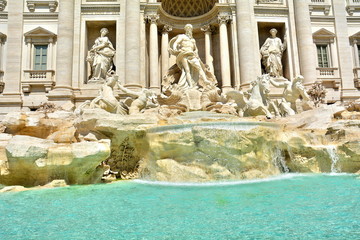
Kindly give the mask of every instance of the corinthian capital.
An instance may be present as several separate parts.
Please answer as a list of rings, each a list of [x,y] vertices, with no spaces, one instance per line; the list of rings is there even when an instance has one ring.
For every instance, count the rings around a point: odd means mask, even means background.
[[[232,18],[231,15],[227,14],[219,14],[218,17],[218,23],[221,24],[225,24],[230,21],[231,21]]]
[[[153,14],[147,14],[145,17],[145,21],[148,21],[150,23],[154,23],[156,24],[159,18],[159,14],[155,14],[155,13]]]
[[[164,25],[163,30],[162,28],[162,32],[171,32],[172,30],[172,26],[168,25]]]

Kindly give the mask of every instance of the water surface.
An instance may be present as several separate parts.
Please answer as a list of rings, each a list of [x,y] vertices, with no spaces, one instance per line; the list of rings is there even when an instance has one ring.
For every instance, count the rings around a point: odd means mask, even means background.
[[[120,182],[104,185],[75,186],[66,188],[0,194],[0,239],[360,239],[360,179],[355,175],[286,175],[282,177],[263,181],[251,181],[216,184],[159,184],[148,182]]]

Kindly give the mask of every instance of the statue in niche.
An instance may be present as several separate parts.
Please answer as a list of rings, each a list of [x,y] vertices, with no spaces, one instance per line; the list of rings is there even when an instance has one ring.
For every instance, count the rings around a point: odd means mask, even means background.
[[[170,40],[169,45],[169,53],[176,56],[176,65],[172,66],[169,70],[167,76],[164,77],[163,85],[164,89],[162,90],[167,90],[171,85],[176,84],[183,89],[196,89],[200,87],[204,88],[210,85],[213,86],[217,85],[217,81],[215,76],[210,72],[209,67],[204,64],[199,57],[195,39],[193,37],[192,32],[193,28],[191,24],[187,24],[184,29],[185,29],[185,34],[180,34]]]
[[[281,63],[283,53],[285,50],[287,45],[286,40],[286,34],[284,37],[284,43],[282,43],[281,39],[277,37],[276,38],[277,30],[274,28],[270,30],[271,37],[267,38],[265,42],[262,46],[260,50],[260,51],[262,58],[262,64],[264,65],[266,73],[270,75],[272,77],[282,77],[283,75],[283,70],[282,61]]]
[[[103,83],[106,78],[108,73],[110,73],[114,66],[113,59],[115,55],[115,50],[112,44],[107,36],[106,36],[109,32],[107,28],[102,28],[100,31],[100,36],[96,39],[94,44],[88,53],[87,60],[91,67],[91,73],[89,77],[89,83]]]
[[[304,77],[300,75],[298,75],[292,80],[284,82],[277,82],[270,78],[270,83],[274,86],[280,88],[284,88],[282,98],[280,101],[279,107],[282,116],[288,116],[297,114],[296,101],[301,97],[303,101],[307,101],[306,102],[310,100],[310,98],[303,84]]]

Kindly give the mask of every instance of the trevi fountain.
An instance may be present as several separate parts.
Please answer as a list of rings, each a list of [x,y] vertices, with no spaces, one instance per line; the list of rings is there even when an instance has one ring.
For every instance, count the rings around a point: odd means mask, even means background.
[[[61,107],[46,102],[37,111],[9,113],[1,123],[0,146],[0,239],[12,239],[358,239],[360,235],[360,139],[360,102],[327,105],[322,103],[327,91],[319,82],[306,89],[303,84],[304,77],[299,75],[287,80],[283,74],[282,55],[287,46],[286,39],[277,38],[277,29],[273,28],[260,50],[263,74],[252,80],[249,88],[221,90],[212,69],[200,59],[191,24],[186,24],[182,33],[170,39],[168,50],[177,62],[163,75],[161,93],[145,88],[138,91],[125,87],[113,66],[114,48],[107,35],[110,31],[104,27],[88,53],[86,60],[90,70],[88,82],[101,85],[97,97],[69,110],[68,106]],[[119,100],[113,91],[120,90],[126,97]],[[276,88],[281,92],[278,98],[269,97]]]

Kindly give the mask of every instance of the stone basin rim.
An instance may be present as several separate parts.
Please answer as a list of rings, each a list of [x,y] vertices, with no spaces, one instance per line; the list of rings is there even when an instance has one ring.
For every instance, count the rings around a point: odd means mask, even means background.
[[[194,127],[211,127],[215,129],[221,129],[222,125],[224,127],[233,127],[246,126],[250,126],[254,127],[261,126],[273,128],[280,128],[281,124],[276,123],[264,122],[249,121],[231,122],[225,121],[221,121],[219,122],[212,122],[192,123],[188,123],[171,125],[161,126],[151,128],[147,129],[148,134],[149,133],[158,133],[177,130],[190,131]],[[250,130],[248,129],[243,129],[243,131]],[[233,129],[236,130],[238,129]]]

